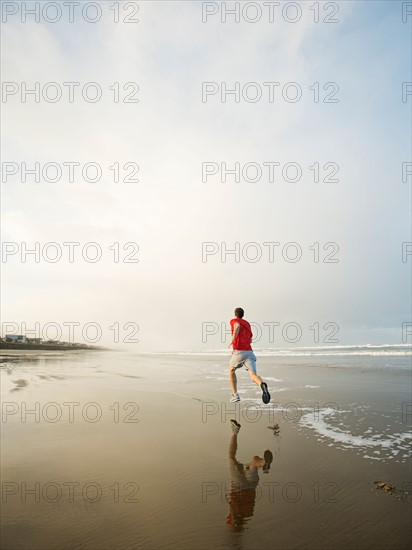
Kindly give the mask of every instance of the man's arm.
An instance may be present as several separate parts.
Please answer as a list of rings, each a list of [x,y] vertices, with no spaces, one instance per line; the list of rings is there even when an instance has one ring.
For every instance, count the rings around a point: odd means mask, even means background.
[[[233,333],[232,340],[229,345],[228,347],[231,348],[229,347],[233,346],[233,342],[234,342],[236,338],[239,333],[240,329],[240,325],[239,323],[235,323],[234,325],[234,329]]]

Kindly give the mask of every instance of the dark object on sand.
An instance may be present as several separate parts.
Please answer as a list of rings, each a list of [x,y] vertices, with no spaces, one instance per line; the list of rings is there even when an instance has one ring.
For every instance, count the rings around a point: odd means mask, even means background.
[[[373,482],[376,486],[376,488],[384,491],[391,494],[391,495],[400,500],[407,501],[408,499],[408,495],[409,493],[400,489],[398,489],[394,486],[384,481],[375,481]]]
[[[280,431],[280,428],[279,423],[274,423],[273,425],[269,426],[268,425],[268,430],[269,429],[273,430],[274,434],[275,435],[279,435]]]

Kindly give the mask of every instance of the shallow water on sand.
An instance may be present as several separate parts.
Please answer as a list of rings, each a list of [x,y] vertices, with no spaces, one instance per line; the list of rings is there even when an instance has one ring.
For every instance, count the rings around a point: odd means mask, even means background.
[[[227,356],[140,355],[124,352],[32,352],[23,357],[6,355],[1,365],[2,417],[2,547],[6,549],[194,549],[331,549],[402,549],[411,546],[410,518],[412,494],[410,429],[411,417],[411,377],[404,358],[393,358],[386,369],[380,358],[322,362],[265,357],[258,357],[258,372],[267,382],[272,395],[271,405],[263,406],[258,388],[252,385],[244,369],[239,376],[240,404],[228,403]],[[385,481],[400,490],[393,494],[378,490],[374,481]],[[233,433],[230,420],[235,419],[241,426],[239,433]]]

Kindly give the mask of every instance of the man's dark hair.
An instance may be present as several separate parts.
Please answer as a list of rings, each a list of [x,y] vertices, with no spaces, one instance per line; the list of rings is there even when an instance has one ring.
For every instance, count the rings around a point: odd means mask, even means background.
[[[244,314],[244,310],[241,308],[236,308],[235,311],[235,316],[241,318],[243,318]]]

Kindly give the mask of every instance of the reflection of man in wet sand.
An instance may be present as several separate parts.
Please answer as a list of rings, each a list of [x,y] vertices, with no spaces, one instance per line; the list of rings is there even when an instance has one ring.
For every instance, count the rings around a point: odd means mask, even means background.
[[[265,450],[263,459],[258,456],[254,456],[249,463],[245,465],[237,461],[236,457],[237,447],[237,435],[241,427],[236,420],[231,420],[232,430],[233,431],[229,446],[229,465],[231,477],[231,489],[228,498],[230,509],[226,522],[227,524],[232,526],[233,530],[243,530],[243,524],[253,515],[256,497],[256,488],[259,482],[258,468],[262,468],[264,473],[268,473],[273,457],[271,451]]]

